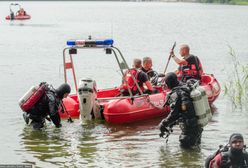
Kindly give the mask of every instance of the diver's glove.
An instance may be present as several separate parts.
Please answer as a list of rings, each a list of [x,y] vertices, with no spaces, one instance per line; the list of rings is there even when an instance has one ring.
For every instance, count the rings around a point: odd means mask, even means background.
[[[62,126],[61,124],[61,120],[59,114],[57,113],[54,115],[50,115],[50,117],[55,126],[58,128]]]
[[[164,121],[163,119],[159,125],[160,132],[159,136],[162,137],[164,137],[166,131],[167,134],[168,132],[169,134],[169,130],[168,125],[169,125],[167,120],[165,118]]]

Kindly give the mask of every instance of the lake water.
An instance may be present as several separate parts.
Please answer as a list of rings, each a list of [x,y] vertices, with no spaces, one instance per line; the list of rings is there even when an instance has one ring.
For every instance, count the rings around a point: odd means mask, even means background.
[[[178,140],[180,129],[176,126],[166,145],[165,140],[158,137],[159,132],[157,126],[162,119],[155,119],[127,125],[109,125],[103,121],[93,123],[86,127],[81,126],[79,120],[75,120],[71,124],[63,121],[63,128],[57,129],[49,122],[45,131],[34,131],[25,125],[22,117],[22,113],[18,105],[18,100],[30,87],[42,81],[46,81],[56,87],[63,82],[62,52],[68,39],[84,39],[90,35],[94,38],[114,38],[116,48],[119,47],[130,65],[133,58],[148,56],[153,58],[154,69],[160,72],[164,70],[170,49],[175,41],[179,44],[188,43],[191,48],[191,53],[200,56],[205,72],[214,74],[223,88],[226,81],[228,80],[232,65],[229,53],[229,45],[235,50],[242,63],[248,63],[248,6],[216,5],[185,3],[163,3],[157,2],[151,3],[131,2],[36,2],[23,1],[22,5],[32,17],[29,21],[15,21],[9,22],[4,19],[9,13],[9,2],[0,2],[0,75],[1,79],[0,86],[1,97],[0,102],[0,142],[1,146],[0,159],[0,164],[33,164],[38,167],[191,167],[203,167],[205,158],[216,150],[219,144],[225,144],[232,132],[241,132],[247,140],[248,134],[248,113],[244,110],[233,109],[232,105],[223,94],[214,102],[215,112],[212,120],[204,129],[202,137],[202,143],[199,148],[188,150],[180,148]],[[120,74],[116,67],[112,57],[95,57],[100,51],[87,51],[85,57],[78,56],[78,78],[85,77],[90,77],[96,80],[98,88],[110,87],[120,84]],[[173,71],[177,66],[172,60],[169,65],[168,71]],[[180,47],[176,46],[175,52],[177,55]]]

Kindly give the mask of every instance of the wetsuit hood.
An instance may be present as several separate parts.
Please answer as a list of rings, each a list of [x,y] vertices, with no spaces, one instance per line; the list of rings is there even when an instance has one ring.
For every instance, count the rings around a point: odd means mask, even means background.
[[[69,93],[70,93],[71,89],[69,85],[66,83],[65,83],[61,85],[56,89],[55,90],[57,97],[61,99],[63,98],[64,94]]]
[[[165,78],[165,82],[169,89],[173,89],[175,87],[179,85],[179,82],[175,73],[174,72],[170,72],[166,74]]]
[[[230,144],[237,140],[240,140],[244,141],[242,134],[238,133],[234,133],[230,136],[229,140],[229,144]]]
[[[230,136],[229,141],[230,146],[234,141],[239,140],[244,141],[242,134],[238,133],[234,133]],[[233,148],[231,146],[231,153],[237,155],[242,153],[243,149],[239,149]]]

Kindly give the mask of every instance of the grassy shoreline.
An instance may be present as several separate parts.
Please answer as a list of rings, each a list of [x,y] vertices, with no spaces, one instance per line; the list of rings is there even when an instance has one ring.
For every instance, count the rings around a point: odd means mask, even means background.
[[[248,0],[200,0],[201,3],[208,3],[219,4],[223,4],[238,5],[248,5]]]

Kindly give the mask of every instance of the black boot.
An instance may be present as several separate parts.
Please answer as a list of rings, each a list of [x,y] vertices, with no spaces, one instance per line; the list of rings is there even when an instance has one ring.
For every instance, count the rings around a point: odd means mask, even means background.
[[[43,121],[37,121],[31,120],[33,121],[29,124],[33,127],[34,130],[41,130],[44,126],[45,122]]]

